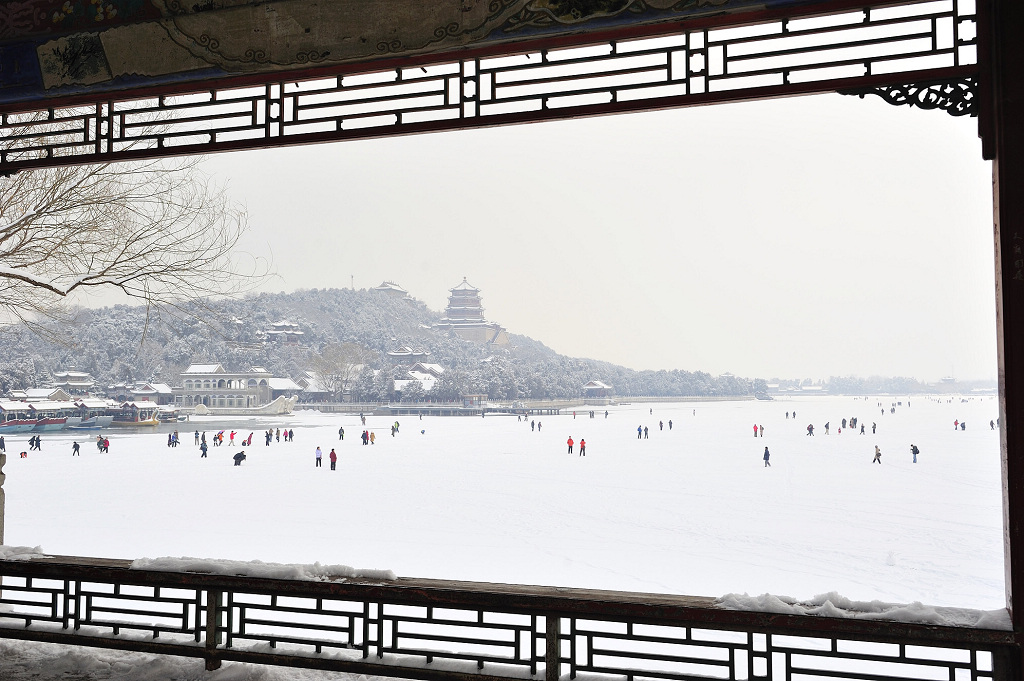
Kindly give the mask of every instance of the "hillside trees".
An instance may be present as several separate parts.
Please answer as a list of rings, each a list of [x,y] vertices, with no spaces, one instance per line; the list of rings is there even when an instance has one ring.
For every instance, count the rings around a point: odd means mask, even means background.
[[[348,342],[344,343],[328,343],[318,352],[309,353],[309,367],[316,374],[319,384],[338,399],[351,387],[353,382],[359,375],[365,365],[375,358],[375,354],[358,343]]]
[[[66,167],[25,171],[0,179],[0,322],[21,321],[37,332],[54,332],[45,321],[70,319],[72,297],[85,292],[116,291],[151,308],[196,312],[189,304],[202,305],[209,296],[241,292],[264,273],[260,262],[254,260],[245,265],[236,250],[246,226],[245,213],[231,203],[225,193],[200,173],[194,160],[181,160]]]

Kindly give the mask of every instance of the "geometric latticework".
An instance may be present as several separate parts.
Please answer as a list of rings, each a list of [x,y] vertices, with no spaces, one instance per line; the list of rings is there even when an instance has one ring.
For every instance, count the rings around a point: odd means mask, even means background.
[[[972,77],[978,73],[977,21],[972,1],[938,0],[816,16],[793,16],[754,24],[678,29],[654,36],[596,42],[592,35],[579,38],[588,42],[577,47],[536,48],[513,54],[499,52],[373,71],[334,67],[311,79],[273,82],[250,87],[224,87],[148,97],[108,99],[93,104],[0,115],[0,171],[9,172],[19,168],[331,141],[675,107],[721,101]]]

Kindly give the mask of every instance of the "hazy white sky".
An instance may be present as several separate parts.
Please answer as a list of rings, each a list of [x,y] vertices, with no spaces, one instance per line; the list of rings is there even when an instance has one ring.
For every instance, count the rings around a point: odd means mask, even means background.
[[[878,100],[828,95],[781,100],[215,156],[205,166],[250,211],[248,250],[271,257],[279,276],[264,288],[275,291],[354,286],[364,289],[392,279],[435,310],[445,307],[449,290],[465,277],[482,291],[487,318],[569,355],[597,358],[640,369],[678,368],[757,377],[822,378],[832,375],[910,375],[930,381],[952,373],[960,379],[994,378],[996,371],[990,165],[981,159],[975,119],[958,119],[939,112],[893,107]]]

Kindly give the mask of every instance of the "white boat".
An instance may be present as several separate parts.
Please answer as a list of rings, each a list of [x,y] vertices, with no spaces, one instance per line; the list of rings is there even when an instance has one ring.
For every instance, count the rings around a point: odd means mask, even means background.
[[[69,429],[78,430],[95,430],[104,428],[110,426],[113,420],[113,415],[93,415],[82,419],[79,423],[67,426]]]

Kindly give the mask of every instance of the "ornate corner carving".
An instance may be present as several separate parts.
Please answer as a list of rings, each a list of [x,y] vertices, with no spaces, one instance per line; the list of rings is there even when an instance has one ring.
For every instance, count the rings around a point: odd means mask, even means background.
[[[942,110],[953,116],[977,116],[977,95],[978,83],[974,76],[950,81],[883,86],[844,90],[839,90],[840,94],[857,96],[863,99],[865,95],[876,95],[892,105],[904,105],[926,109],[935,109]]]

